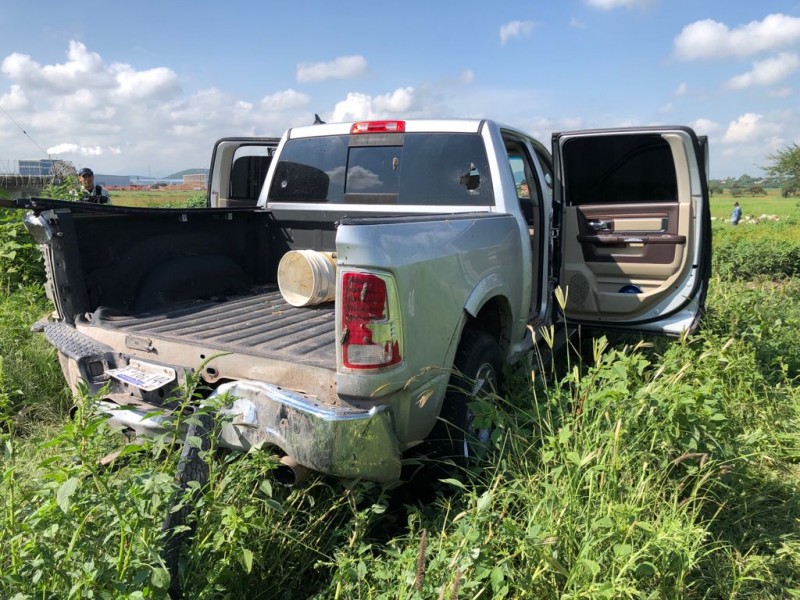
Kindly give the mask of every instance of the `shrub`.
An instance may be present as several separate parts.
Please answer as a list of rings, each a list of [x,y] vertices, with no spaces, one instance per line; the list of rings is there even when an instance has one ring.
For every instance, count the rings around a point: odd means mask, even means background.
[[[182,201],[161,202],[154,205],[160,208],[203,208],[207,207],[207,198],[205,193],[198,194],[195,194]]]
[[[736,227],[719,227],[714,229],[713,256],[713,272],[730,279],[751,279],[758,276],[777,278],[784,278],[800,275],[800,226],[786,223],[760,223],[756,225],[740,225]]]
[[[793,278],[776,282],[763,277],[754,281],[729,280],[716,276],[711,281],[708,300],[708,310],[702,321],[704,329],[720,335],[734,337],[747,340],[755,350],[756,356],[765,372],[774,371],[780,377],[785,368],[791,377],[800,375],[800,319],[800,279]]]
[[[458,597],[519,598],[688,598],[737,596],[730,591],[749,586],[754,597],[778,597],[781,584],[780,561],[764,539],[782,528],[764,529],[773,514],[788,518],[795,505],[778,510],[763,500],[750,457],[769,452],[774,462],[791,458],[796,435],[778,444],[779,435],[791,435],[797,426],[797,393],[784,385],[773,385],[763,378],[748,343],[707,335],[671,345],[664,357],[650,356],[628,349],[603,351],[601,342],[595,346],[595,364],[587,369],[576,368],[547,387],[517,387],[510,402],[496,401],[489,410],[499,428],[494,456],[485,477],[469,489],[454,481],[459,498],[438,498],[435,509],[410,508],[407,533],[380,547],[362,538],[337,551],[333,563],[337,598],[452,598]],[[744,573],[756,565],[779,582],[748,581]],[[747,517],[749,525],[740,538],[728,542],[726,532]],[[751,502],[769,510],[752,515],[746,508]],[[483,402],[473,404],[476,415],[488,412]],[[722,564],[741,569],[738,575],[719,568]],[[743,507],[739,512],[720,510],[729,504]],[[746,557],[752,543],[765,545]]]
[[[17,432],[24,433],[41,426],[43,422],[58,422],[63,418],[71,404],[71,396],[64,381],[54,349],[42,335],[31,333],[30,325],[51,309],[50,304],[39,286],[19,287],[14,293],[0,300],[0,377],[2,381],[0,392],[5,398],[5,416]]]
[[[42,194],[46,198],[78,201],[78,190],[80,186],[78,178],[74,175],[70,175],[61,181],[55,181],[44,188]]]
[[[34,284],[43,284],[45,280],[44,267],[40,251],[23,224],[24,211],[0,209],[0,286],[7,294],[12,290],[22,286]]]

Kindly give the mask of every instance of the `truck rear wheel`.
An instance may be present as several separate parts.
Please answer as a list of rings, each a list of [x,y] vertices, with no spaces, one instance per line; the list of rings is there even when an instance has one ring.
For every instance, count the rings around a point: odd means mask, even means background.
[[[450,378],[439,419],[431,435],[432,439],[439,448],[438,454],[453,461],[459,467],[472,467],[485,450],[491,434],[490,429],[477,427],[474,423],[474,415],[470,407],[471,402],[501,391],[503,355],[495,338],[486,332],[478,330],[466,330],[463,335],[456,354],[453,373]]]

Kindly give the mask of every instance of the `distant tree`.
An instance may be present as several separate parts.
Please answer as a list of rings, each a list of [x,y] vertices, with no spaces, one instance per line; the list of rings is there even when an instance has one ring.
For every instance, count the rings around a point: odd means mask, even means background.
[[[780,180],[784,191],[800,189],[800,146],[794,144],[778,152],[768,155],[766,158],[772,162],[765,167],[766,172]]]
[[[724,189],[721,184],[715,183],[711,183],[709,186],[709,193],[712,197],[716,194],[722,194],[724,193]]]
[[[748,188],[748,193],[752,196],[763,196],[767,195],[767,194],[763,187],[759,185],[753,185]]]
[[[748,188],[753,185],[759,180],[746,174],[739,177],[736,181],[736,185],[744,188]]]
[[[740,197],[742,196],[744,192],[744,188],[737,183],[730,188],[730,192],[733,197]]]

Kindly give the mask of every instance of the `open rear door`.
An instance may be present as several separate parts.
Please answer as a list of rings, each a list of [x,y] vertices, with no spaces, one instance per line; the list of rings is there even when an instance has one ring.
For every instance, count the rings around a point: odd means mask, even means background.
[[[691,129],[680,127],[648,128],[587,131],[553,134],[556,206],[561,203],[560,235],[556,241],[560,262],[559,285],[567,291],[566,319],[569,323],[653,333],[676,334],[695,328],[704,305],[710,271],[711,237],[705,149]]]
[[[231,207],[255,207],[273,156],[280,138],[251,138],[223,138],[216,142],[212,156],[207,194],[207,205],[212,208]]]

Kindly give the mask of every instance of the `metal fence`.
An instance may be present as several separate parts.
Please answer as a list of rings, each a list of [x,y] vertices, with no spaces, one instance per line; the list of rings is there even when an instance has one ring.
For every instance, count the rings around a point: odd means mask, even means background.
[[[10,175],[19,174],[19,160],[0,160],[0,175]]]
[[[74,171],[74,167],[71,162],[57,159],[40,159],[36,160],[22,159],[0,159],[0,176],[28,176],[49,177],[67,174]]]

